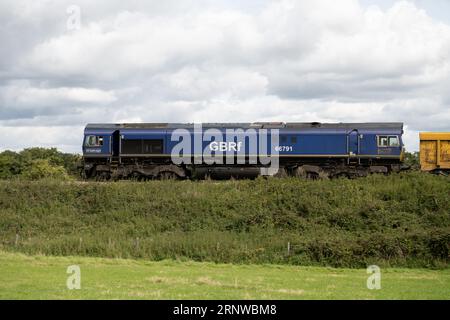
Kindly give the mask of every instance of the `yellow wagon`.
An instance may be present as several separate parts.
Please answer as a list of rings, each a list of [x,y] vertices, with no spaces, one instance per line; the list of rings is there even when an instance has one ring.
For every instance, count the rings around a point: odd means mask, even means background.
[[[440,133],[436,132],[425,132],[420,134],[420,156],[421,170],[426,171],[441,172],[450,171],[450,132],[444,132]]]

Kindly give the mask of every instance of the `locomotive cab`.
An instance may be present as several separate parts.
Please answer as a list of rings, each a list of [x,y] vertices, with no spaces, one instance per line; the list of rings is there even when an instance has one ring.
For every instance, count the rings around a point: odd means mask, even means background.
[[[83,155],[86,157],[98,155],[98,156],[107,157],[111,156],[111,141],[112,136],[108,135],[98,134],[86,134],[84,139],[83,148]]]
[[[115,129],[103,128],[99,126],[92,125],[92,126],[86,128],[85,130],[82,147],[83,155],[83,168],[82,175],[87,178],[98,175],[96,174],[102,169],[106,170],[115,152],[115,140],[114,135]]]

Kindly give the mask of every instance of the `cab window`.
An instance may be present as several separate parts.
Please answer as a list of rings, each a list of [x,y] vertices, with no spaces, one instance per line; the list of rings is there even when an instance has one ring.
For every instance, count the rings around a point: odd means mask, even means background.
[[[378,147],[398,147],[400,146],[399,137],[397,136],[378,136]]]
[[[88,135],[90,136],[86,136],[85,142],[85,146],[92,147],[96,147],[103,146],[103,140],[104,142],[103,136]]]
[[[390,147],[396,147],[400,146],[399,140],[397,136],[390,136],[389,139],[388,143]]]

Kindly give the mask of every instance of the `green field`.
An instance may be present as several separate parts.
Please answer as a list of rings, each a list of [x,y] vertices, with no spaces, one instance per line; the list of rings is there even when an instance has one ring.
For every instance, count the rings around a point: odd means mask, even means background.
[[[19,254],[0,252],[0,299],[450,299],[450,270],[398,269],[381,269],[381,290],[368,290],[366,284],[368,275],[365,269],[336,269],[332,268],[267,265],[243,265],[169,261],[152,262],[141,260],[109,259],[101,258],[29,256]],[[79,265],[81,270],[81,290],[69,290],[66,286],[67,276],[66,272],[69,265]]]
[[[344,179],[313,181],[292,178],[218,181],[151,181],[145,182],[123,181],[106,183],[52,180],[27,181],[22,179],[0,180],[0,298],[9,299],[250,299],[450,299],[450,178],[412,172],[387,176],[374,176],[353,180]],[[80,265],[82,287],[79,291],[66,289],[67,269],[69,265]],[[379,265],[382,271],[381,290],[369,290],[366,286],[368,265]]]

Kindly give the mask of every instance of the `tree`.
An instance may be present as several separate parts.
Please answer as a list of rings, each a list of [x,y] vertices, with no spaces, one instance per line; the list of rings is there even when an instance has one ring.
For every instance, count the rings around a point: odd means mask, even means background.
[[[411,166],[412,169],[416,169],[420,168],[420,156],[419,152],[415,152],[411,153],[410,152],[406,152],[405,154],[405,158],[404,163],[409,166]]]
[[[50,164],[49,160],[45,159],[39,159],[35,160],[32,160],[26,168],[25,167],[20,176],[26,179],[33,180],[38,180],[44,178],[64,179],[62,180],[68,179],[68,174],[63,166],[56,166]]]
[[[38,159],[47,159],[50,165],[60,166],[64,166],[64,161],[62,158],[62,153],[58,152],[57,148],[48,148],[50,149],[37,147],[25,149],[20,152],[24,162],[31,162]]]
[[[61,153],[55,148],[45,149],[47,148],[29,148],[20,152],[6,151],[0,153],[0,179],[9,179],[16,176],[28,179],[38,179],[46,177],[66,179],[69,176],[78,176],[78,165],[80,162],[80,156],[75,154]]]
[[[21,155],[15,152],[9,151],[5,151],[1,153],[0,154],[0,179],[7,179],[20,174],[22,170],[23,166]]]

